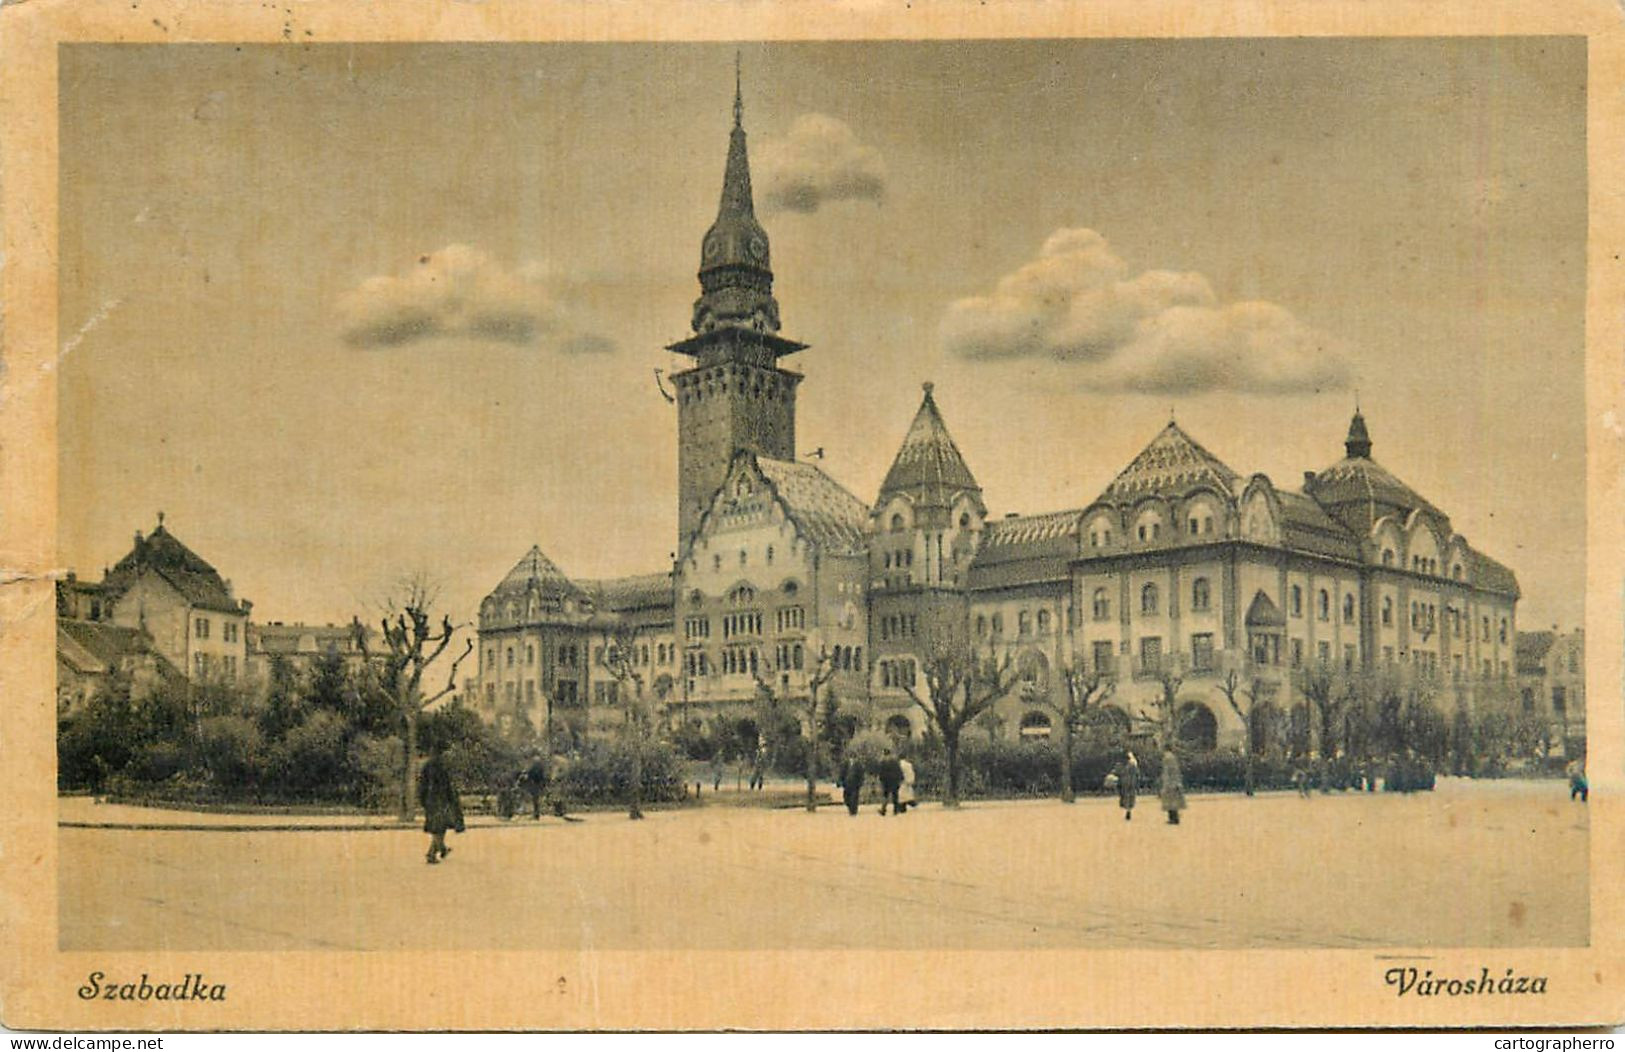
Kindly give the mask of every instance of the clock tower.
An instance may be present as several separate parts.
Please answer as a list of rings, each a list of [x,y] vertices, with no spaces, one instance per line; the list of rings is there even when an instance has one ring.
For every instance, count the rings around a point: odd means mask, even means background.
[[[693,306],[692,335],[667,349],[693,358],[693,366],[672,376],[678,405],[679,451],[679,552],[685,551],[704,507],[722,482],[734,453],[744,448],[773,459],[795,460],[795,393],[802,376],[777,365],[780,358],[804,349],[806,345],[781,337],[778,304],[773,295],[768,237],[754,213],[741,95],[736,81],[734,116],[718,215],[703,239],[699,275],[701,294]]]

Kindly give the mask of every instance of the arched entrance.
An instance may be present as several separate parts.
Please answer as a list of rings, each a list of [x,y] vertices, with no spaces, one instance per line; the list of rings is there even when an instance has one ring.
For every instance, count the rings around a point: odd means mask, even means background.
[[[894,739],[907,740],[912,736],[912,727],[907,717],[900,715],[893,715],[885,722],[885,732]]]
[[[1210,707],[1198,702],[1187,702],[1178,709],[1176,739],[1185,747],[1200,751],[1212,751],[1217,746],[1217,721]]]

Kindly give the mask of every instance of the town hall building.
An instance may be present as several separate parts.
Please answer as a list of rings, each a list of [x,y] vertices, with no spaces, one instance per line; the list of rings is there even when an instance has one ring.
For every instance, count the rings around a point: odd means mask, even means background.
[[[675,565],[645,576],[600,582],[574,581],[534,546],[480,605],[478,674],[467,686],[478,710],[493,723],[591,727],[594,706],[614,706],[617,683],[601,658],[618,625],[637,624],[639,677],[670,723],[747,716],[762,690],[795,700],[822,662],[833,670],[828,688],[876,727],[914,736],[926,720],[909,693],[925,691],[920,663],[936,643],[951,637],[1011,664],[1025,682],[1000,702],[997,721],[1028,737],[1052,731],[1041,695],[1063,691],[1065,676],[1100,677],[1111,682],[1110,711],[1126,723],[1147,716],[1169,688],[1178,694],[1173,731],[1194,748],[1239,744],[1244,728],[1223,695],[1227,681],[1286,708],[1307,669],[1347,676],[1386,674],[1425,684],[1438,705],[1468,704],[1482,683],[1510,684],[1515,661],[1517,582],[1512,572],[1468,543],[1445,513],[1377,461],[1367,422],[1356,410],[1338,457],[1291,489],[1229,467],[1171,420],[1103,491],[1073,509],[1032,516],[991,517],[974,474],[950,433],[930,383],[878,493],[864,500],[796,452],[795,407],[803,376],[785,365],[808,346],[782,335],[767,233],[755,216],[742,111],[737,94],[717,218],[701,240],[700,289],[688,336],[669,347],[693,363],[673,376],[678,418],[678,534]]]

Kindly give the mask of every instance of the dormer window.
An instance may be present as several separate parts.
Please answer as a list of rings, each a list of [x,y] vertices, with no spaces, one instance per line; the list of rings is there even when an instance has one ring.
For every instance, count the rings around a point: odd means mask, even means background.
[[[894,513],[890,520],[890,528],[891,532],[900,532],[904,529],[905,523],[904,516],[900,513]]]

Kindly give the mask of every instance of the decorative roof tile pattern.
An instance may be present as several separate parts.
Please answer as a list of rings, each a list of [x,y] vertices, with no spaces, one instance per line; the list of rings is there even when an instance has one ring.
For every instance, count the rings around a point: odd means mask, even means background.
[[[672,609],[674,601],[673,580],[670,573],[655,573],[608,579],[582,581],[581,586],[593,599],[598,611],[617,613],[655,608]]]
[[[1231,493],[1239,476],[1171,421],[1102,492],[1099,501],[1120,505],[1129,504],[1149,496],[1169,498],[1180,496],[1199,486],[1208,486],[1226,494]]]
[[[1364,535],[1378,518],[1396,513],[1402,518],[1419,509],[1429,515],[1448,531],[1448,517],[1381,465],[1367,457],[1346,457],[1305,482],[1305,492],[1359,535]]]
[[[1516,598],[1522,594],[1514,572],[1504,565],[1475,549],[1469,547],[1469,579],[1476,587]]]
[[[880,490],[878,503],[884,503],[899,494],[906,494],[918,505],[947,506],[960,494],[968,491],[979,494],[980,488],[952,438],[934,401],[932,385],[927,383],[922,403],[908,431]]]
[[[1030,516],[1020,516],[990,521],[984,530],[981,546],[969,570],[968,583],[971,589],[978,590],[1064,580],[1068,577],[1070,561],[1078,555],[1082,513],[1078,509]]]
[[[1249,627],[1280,627],[1286,625],[1286,618],[1280,609],[1267,594],[1260,590],[1255,595],[1245,615],[1245,624]]]
[[[525,594],[534,583],[542,594],[579,596],[583,590],[565,575],[541,550],[539,546],[534,545],[509,572],[491,593],[491,597],[502,597]]]
[[[171,585],[194,607],[228,613],[244,613],[242,605],[232,597],[223,580],[213,567],[194,553],[160,524],[145,540],[138,534],[133,549],[109,571],[103,582],[104,588],[113,595],[124,593],[144,572],[154,573]]]
[[[826,552],[856,552],[864,548],[869,509],[856,497],[815,466],[758,456],[756,462],[762,474],[774,488],[790,516],[811,542]]]

